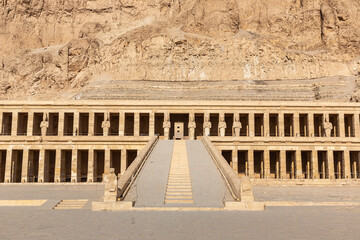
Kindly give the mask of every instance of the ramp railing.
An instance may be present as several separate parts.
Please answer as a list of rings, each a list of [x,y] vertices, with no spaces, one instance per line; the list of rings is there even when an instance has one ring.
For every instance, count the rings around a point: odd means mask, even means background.
[[[225,180],[228,186],[231,193],[236,201],[240,201],[241,199],[241,180],[224,158],[216,148],[207,136],[203,136],[203,142],[208,151],[219,169]]]
[[[118,181],[118,196],[120,197],[120,201],[124,199],[132,184],[140,172],[144,164],[154,148],[159,139],[158,135],[151,138],[151,139],[140,152],[133,162],[131,164],[120,178]]]

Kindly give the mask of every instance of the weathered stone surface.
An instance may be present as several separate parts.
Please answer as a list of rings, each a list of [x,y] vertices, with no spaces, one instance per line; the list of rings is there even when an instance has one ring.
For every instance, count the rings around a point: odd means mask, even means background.
[[[85,87],[101,79],[104,87],[111,81],[137,80],[178,81],[228,81],[235,80],[258,81],[324,79],[331,85],[345,77],[359,78],[360,24],[360,0],[285,0],[254,0],[250,1],[236,0],[192,0],[188,1],[170,0],[124,0],[120,1],[108,0],[92,1],[88,0],[62,1],[39,0],[35,1],[0,0],[0,98],[5,99],[34,98],[71,98]],[[358,96],[358,87],[355,81],[350,92],[342,98],[336,100],[347,101]],[[309,100],[321,100],[325,96],[320,95]],[[250,84],[243,84],[244,89]]]

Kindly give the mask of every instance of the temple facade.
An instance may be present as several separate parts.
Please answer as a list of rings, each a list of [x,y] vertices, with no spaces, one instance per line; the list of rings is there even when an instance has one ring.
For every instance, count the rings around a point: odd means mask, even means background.
[[[360,141],[360,107],[355,103],[269,102],[194,101],[88,101],[72,100],[74,101],[24,102],[2,101],[0,111],[1,130],[0,135],[0,182],[11,183],[29,182],[33,183],[56,182],[103,182],[103,173],[109,173],[110,168],[114,168],[116,174],[121,175],[136,157],[138,153],[154,135],[159,135],[161,139],[178,139],[193,140],[200,139],[206,134],[239,176],[246,175],[253,179],[359,179]]]

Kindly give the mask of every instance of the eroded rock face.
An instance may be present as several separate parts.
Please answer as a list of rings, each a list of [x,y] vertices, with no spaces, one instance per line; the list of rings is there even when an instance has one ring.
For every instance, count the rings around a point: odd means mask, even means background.
[[[25,98],[35,98],[49,93],[49,99],[60,93],[73,92],[81,92],[83,88],[105,75],[109,81],[136,80],[179,81],[218,81],[245,80],[252,81],[308,79],[342,77],[359,77],[360,37],[360,0],[225,0],[191,0],[187,1],[173,0],[70,0],[0,0],[0,98],[6,99]],[[353,99],[357,97],[358,84],[353,83]],[[351,100],[345,96],[344,100]]]

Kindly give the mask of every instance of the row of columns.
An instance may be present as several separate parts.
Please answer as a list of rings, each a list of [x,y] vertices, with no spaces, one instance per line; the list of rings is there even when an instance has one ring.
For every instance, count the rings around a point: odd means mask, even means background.
[[[240,136],[240,129],[243,127],[239,119],[239,112],[234,113],[232,136]],[[248,113],[248,136],[253,137],[255,136],[255,113]],[[189,115],[189,122],[188,126],[190,139],[193,139],[194,133],[197,126],[195,121],[194,112],[190,112]],[[171,127],[170,118],[170,113],[165,112],[163,125],[165,138],[169,138],[169,132]],[[219,113],[219,123],[218,128],[219,132],[219,136],[225,136],[225,129],[227,128],[225,120],[225,113]],[[300,136],[300,126],[299,113],[293,113],[293,129],[295,137]],[[210,113],[204,113],[204,124],[203,122],[204,135],[210,135],[210,129],[212,128],[212,124],[210,120]],[[264,123],[263,130],[265,137],[269,136],[270,132],[269,116],[270,112],[265,112],[263,115]],[[119,112],[119,136],[124,136],[125,132],[125,112]],[[136,112],[134,115],[134,136],[140,136],[140,113]],[[11,135],[16,137],[17,133],[18,112],[13,112],[12,117]],[[58,131],[58,136],[64,136],[64,112],[59,112]],[[284,124],[284,113],[278,113],[278,119],[279,135],[283,137],[285,133]],[[104,131],[104,136],[107,136],[110,128],[109,113],[104,113],[105,117],[101,125]],[[340,137],[345,137],[345,126],[344,113],[339,113],[339,127]],[[149,113],[149,135],[154,135],[155,121],[155,117],[153,111]],[[355,136],[360,138],[360,125],[359,114],[354,114],[354,126]],[[308,124],[309,136],[314,136],[314,114],[308,114]],[[94,112],[89,112],[89,127],[88,136],[94,136]],[[28,116],[27,136],[31,136],[33,131],[33,115],[31,112]],[[79,116],[80,112],[74,112],[74,135],[77,135],[79,124]],[[335,126],[330,125],[325,113],[323,126],[326,133],[327,129],[331,129]],[[48,119],[45,117],[41,123],[41,127],[45,129],[49,127]],[[3,115],[0,113],[0,122],[2,122]],[[44,112],[44,116],[49,116],[49,112]]]
[[[94,182],[95,173],[94,170],[94,150],[104,150],[104,173],[110,173],[110,150],[116,150],[121,151],[121,161],[120,165],[121,169],[120,175],[124,173],[127,167],[127,149],[96,149],[92,148],[88,149],[74,149],[63,149],[72,151],[71,162],[71,182],[79,182],[78,169],[78,150],[88,150],[88,159],[87,178],[87,182]],[[61,153],[62,149],[56,149],[55,152],[55,173],[54,182],[64,182],[64,179],[61,179],[61,166],[65,156]],[[39,149],[39,156],[38,182],[46,182],[45,176],[49,169],[46,169],[45,160],[45,153],[47,149]],[[12,163],[13,159],[12,155],[14,150],[19,150],[17,149],[7,149],[6,152],[6,156],[5,171],[4,182],[12,182]],[[29,164],[29,148],[23,149],[22,161],[21,182],[28,182]]]
[[[325,165],[321,166],[324,168],[319,170],[325,174],[325,170],[328,174],[328,179],[334,179],[335,177],[334,154],[334,150],[321,150],[321,152],[326,152],[327,156],[326,161],[327,169],[325,169]],[[320,178],[318,166],[318,157],[317,150],[310,151],[305,152],[311,152],[311,156],[310,160],[311,168],[309,165],[307,168],[309,172],[306,174],[311,174],[313,179],[318,179]],[[276,174],[279,178],[283,179],[287,179],[286,160],[286,150],[279,150],[280,156],[279,162],[280,166],[276,163]],[[295,153],[295,160],[294,162],[295,166],[290,167],[294,170],[294,178],[299,179],[303,179],[301,150],[290,151]],[[338,152],[343,152],[343,160],[341,168],[344,168],[344,176],[346,179],[351,178],[350,153],[350,150],[340,151]],[[247,150],[247,161],[246,174],[251,178],[255,178],[254,165],[254,150]],[[270,178],[270,151],[266,149],[263,153],[263,178]],[[238,150],[232,150],[232,158],[231,164],[235,172],[238,173]],[[356,161],[354,168],[356,169],[359,167]]]

